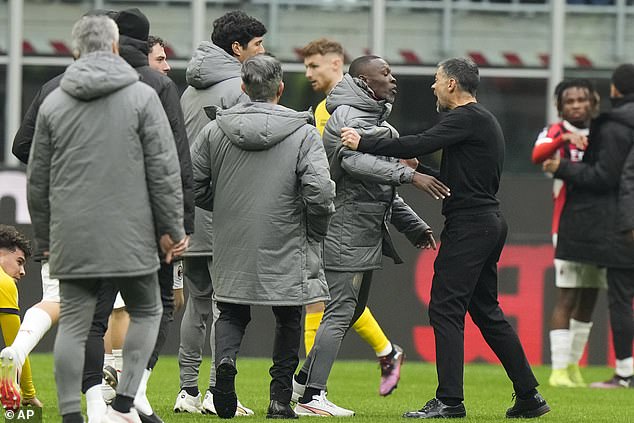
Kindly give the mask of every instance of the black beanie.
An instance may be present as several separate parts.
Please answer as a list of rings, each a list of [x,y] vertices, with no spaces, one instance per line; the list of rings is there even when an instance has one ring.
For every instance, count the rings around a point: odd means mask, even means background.
[[[623,64],[618,66],[615,70],[612,75],[611,82],[619,92],[623,95],[634,93],[634,64]]]
[[[147,41],[149,33],[150,24],[146,16],[137,8],[131,8],[119,12],[115,19],[115,21],[119,28],[119,34],[127,36],[138,40]]]

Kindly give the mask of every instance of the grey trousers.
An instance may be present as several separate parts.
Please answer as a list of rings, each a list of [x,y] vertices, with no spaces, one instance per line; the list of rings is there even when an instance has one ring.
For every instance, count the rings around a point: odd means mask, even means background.
[[[215,368],[214,364],[215,338],[215,330],[213,322],[217,320],[219,313],[216,303],[212,300],[213,288],[210,273],[212,257],[184,257],[184,280],[188,293],[188,297],[180,328],[180,341],[178,357],[180,376],[180,387],[198,387],[199,368],[203,358],[203,349],[205,340],[207,323],[211,314],[212,324],[210,333],[211,363],[209,386],[215,386]]]
[[[69,279],[60,281],[60,301],[61,309],[58,330],[54,348],[55,377],[58,395],[59,413],[64,415],[81,411],[81,390],[85,345],[96,305],[98,287],[107,279],[97,278],[95,279]],[[123,351],[125,358],[121,376],[117,389],[118,394],[134,398],[147,363],[155,344],[161,319],[162,308],[156,271],[155,272],[149,275],[120,278],[108,278],[107,280],[120,290],[130,316],[130,325],[124,342]]]
[[[306,387],[325,390],[328,378],[346,332],[359,314],[356,310],[363,310],[367,302],[367,296],[371,282],[372,271],[360,272],[343,272],[325,271],[331,299],[326,305],[324,315],[316,334],[314,345],[304,363],[301,371],[308,374]]]

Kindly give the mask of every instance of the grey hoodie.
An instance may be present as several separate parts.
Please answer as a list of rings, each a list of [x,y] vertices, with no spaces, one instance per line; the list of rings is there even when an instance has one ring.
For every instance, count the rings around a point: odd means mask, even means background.
[[[188,138],[191,145],[204,126],[210,122],[210,118],[205,114],[204,107],[215,106],[226,109],[240,103],[249,101],[248,96],[241,91],[241,65],[238,60],[211,42],[203,40],[198,47],[188,65],[186,73],[186,78],[189,85],[181,97],[181,105],[183,110]],[[212,222],[212,214],[197,207],[195,218],[195,232],[192,236],[186,256],[207,256],[213,253],[213,240],[211,228]]]
[[[27,171],[29,206],[37,242],[48,247],[51,277],[62,279],[110,277],[125,277],[149,274],[158,270],[157,235],[169,234],[176,242],[184,238],[182,193],[179,166],[174,142],[167,118],[155,91],[138,80],[138,73],[120,57],[105,51],[85,55],[68,67],[59,87],[46,98],[40,107]]]
[[[323,140],[330,163],[332,177],[338,186],[335,202],[336,212],[333,217],[325,243],[325,270],[344,271],[363,271],[381,268],[382,254],[392,257],[397,264],[402,262],[395,249],[388,231],[387,222],[391,223],[415,245],[429,227],[402,199],[397,193],[395,187],[412,181],[414,170],[402,164],[396,159],[361,153],[341,147],[341,128],[345,126],[355,128],[363,135],[389,138],[398,136],[398,132],[385,121],[391,112],[391,104],[374,99],[363,82],[346,74],[327,97],[326,106],[331,115],[323,133]]]
[[[318,131],[311,125],[312,115],[269,103],[249,103],[237,105],[227,110],[217,109],[217,119],[203,129],[192,148],[196,205],[214,212],[215,249],[212,271],[216,301],[246,304],[293,305],[309,304],[329,298],[321,260],[322,241],[327,232],[329,219],[333,212],[334,184],[330,179],[327,160]]]

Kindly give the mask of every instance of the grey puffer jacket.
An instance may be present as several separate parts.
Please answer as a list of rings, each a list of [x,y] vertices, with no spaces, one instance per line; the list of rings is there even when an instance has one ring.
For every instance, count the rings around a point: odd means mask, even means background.
[[[420,241],[429,227],[398,195],[395,187],[412,181],[414,170],[402,164],[396,159],[355,152],[341,146],[341,128],[345,126],[356,128],[365,136],[392,138],[398,136],[398,132],[385,121],[390,114],[391,104],[373,99],[363,82],[346,74],[342,80],[327,97],[326,106],[331,116],[324,130],[323,139],[330,164],[332,177],[336,184],[337,192],[335,203],[336,212],[333,217],[325,243],[324,263],[327,270],[344,271],[363,271],[381,268],[382,254],[387,255],[397,263],[403,263],[394,247],[387,226],[389,221],[414,244]]]
[[[237,105],[227,110],[217,109],[217,119],[203,129],[192,148],[196,205],[214,212],[215,249],[212,270],[216,301],[244,304],[279,305],[304,305],[328,299],[328,289],[323,270],[322,255],[323,242],[333,210],[335,187],[330,177],[326,155],[317,129],[308,123],[313,119],[309,112],[297,112],[279,105],[267,103],[248,103]]]
[[[37,242],[50,252],[49,261],[52,278],[66,279],[139,276],[155,272],[159,266],[157,250],[159,235],[169,234],[175,242],[184,238],[183,203],[179,163],[170,125],[155,90],[139,81],[137,72],[120,57],[105,51],[85,55],[67,68],[59,88],[48,95],[40,107],[27,170],[29,207]]]
[[[191,145],[199,133],[210,121],[204,110],[207,106],[217,106],[223,109],[229,108],[237,104],[249,101],[249,97],[241,90],[241,65],[239,61],[211,42],[203,40],[198,47],[188,65],[186,72],[186,79],[189,85],[181,97],[181,105],[183,110],[188,139]],[[197,207],[195,218],[195,232],[192,236],[186,255],[191,256],[210,256],[213,252],[212,213]]]

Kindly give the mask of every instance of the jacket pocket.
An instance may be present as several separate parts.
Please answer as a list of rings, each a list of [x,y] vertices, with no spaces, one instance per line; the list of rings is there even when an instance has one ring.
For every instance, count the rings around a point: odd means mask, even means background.
[[[344,232],[347,236],[346,244],[355,247],[373,247],[381,245],[383,233],[382,226],[387,207],[385,204],[379,202],[373,203],[366,203],[355,203],[350,205],[346,205],[346,215],[344,219]]]

